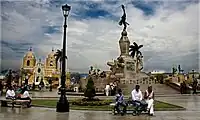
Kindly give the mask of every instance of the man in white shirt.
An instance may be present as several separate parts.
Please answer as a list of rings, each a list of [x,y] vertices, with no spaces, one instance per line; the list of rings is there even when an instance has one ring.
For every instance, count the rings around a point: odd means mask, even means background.
[[[144,103],[143,105],[141,101],[143,100],[143,96],[141,90],[140,91],[140,86],[138,85],[136,85],[135,89],[131,92],[133,104],[134,105],[136,106],[136,110],[139,110],[140,106],[142,108],[144,107]]]
[[[140,90],[140,86],[138,85],[137,84],[135,88],[131,93],[133,102],[134,101],[141,101],[142,99],[142,92]]]
[[[14,99],[15,97],[15,92],[12,87],[13,86],[10,86],[7,91],[6,94],[6,99]]]

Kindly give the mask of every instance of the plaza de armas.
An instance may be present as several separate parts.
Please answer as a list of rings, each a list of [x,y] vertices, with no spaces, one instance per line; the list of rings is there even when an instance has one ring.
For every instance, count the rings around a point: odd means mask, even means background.
[[[34,50],[31,46],[22,58],[21,63],[20,69],[16,70],[12,69],[2,70],[0,74],[0,80],[5,89],[9,86],[28,86],[29,91],[35,91],[40,92],[42,84],[46,91],[54,92],[52,91],[57,90],[59,91],[55,94],[59,94],[60,96],[56,106],[56,112],[69,112],[69,104],[66,93],[75,93],[72,95],[78,95],[82,94],[89,98],[100,95],[105,96],[105,88],[107,84],[111,85],[115,83],[120,88],[125,91],[130,91],[136,84],[140,84],[143,89],[148,85],[156,86],[156,84],[161,84],[169,86],[183,94],[189,94],[188,90],[192,90],[194,80],[196,79],[200,80],[200,73],[194,70],[192,70],[186,73],[182,67],[181,69],[181,65],[173,66],[171,69],[171,73],[167,73],[159,71],[145,72],[143,70],[143,54],[138,50],[144,46],[142,45],[138,45],[134,42],[131,46],[126,30],[127,28],[127,24],[123,15],[120,25],[124,25],[119,42],[120,50],[121,53],[117,59],[113,61],[108,61],[107,65],[110,67],[110,70],[102,70],[98,68],[94,65],[88,66],[88,73],[83,73],[66,71],[66,63],[67,59],[66,52],[66,35],[67,21],[71,8],[68,4],[62,6],[64,21],[63,45],[61,49],[50,49],[49,53],[46,57],[45,61],[42,61],[39,57],[35,55]],[[129,75],[127,71],[131,71],[136,77],[128,78]],[[88,86],[96,92],[87,93]],[[110,93],[112,96],[116,94],[116,89]],[[197,85],[197,90],[200,90],[200,86]]]

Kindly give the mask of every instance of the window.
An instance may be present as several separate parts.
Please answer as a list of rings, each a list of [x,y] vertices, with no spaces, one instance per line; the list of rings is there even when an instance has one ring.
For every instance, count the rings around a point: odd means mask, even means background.
[[[30,60],[27,60],[27,66],[30,66]]]
[[[125,80],[122,80],[122,84],[125,84]]]
[[[133,84],[133,80],[131,80],[130,79],[129,84]]]
[[[139,80],[137,80],[137,84],[139,84]]]
[[[152,84],[152,82],[153,81],[149,80],[149,84]]]
[[[38,67],[38,73],[42,72],[41,71],[40,67],[39,69]]]
[[[53,61],[50,61],[50,66],[53,66]]]

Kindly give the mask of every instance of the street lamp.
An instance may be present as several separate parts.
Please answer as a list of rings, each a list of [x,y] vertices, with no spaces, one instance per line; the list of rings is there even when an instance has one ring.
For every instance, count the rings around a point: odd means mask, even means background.
[[[62,66],[61,81],[61,89],[60,87],[61,95],[59,101],[57,103],[57,107],[56,112],[69,112],[69,103],[66,97],[66,93],[65,91],[66,85],[65,87],[66,75],[65,69],[66,67],[66,63],[65,59],[66,53],[66,31],[67,25],[66,21],[67,23],[67,18],[69,14],[69,12],[71,8],[71,6],[69,6],[66,4],[62,6],[62,8],[64,19],[64,31],[63,42],[63,46],[62,59],[61,57],[62,61]]]

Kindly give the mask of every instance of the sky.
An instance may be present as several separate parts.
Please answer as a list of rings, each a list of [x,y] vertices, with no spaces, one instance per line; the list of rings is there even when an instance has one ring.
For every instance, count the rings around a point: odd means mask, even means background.
[[[108,70],[109,68],[106,63],[111,60],[116,58],[120,55],[119,44],[119,40],[121,36],[122,26],[118,25],[122,12],[121,5],[124,3],[127,15],[127,22],[130,24],[127,29],[129,39],[131,43],[135,42],[144,45],[144,47],[140,49],[144,56],[144,71],[163,70],[170,72],[173,65],[179,65],[186,71],[190,71],[194,69],[199,71],[200,62],[199,51],[199,9],[200,4],[198,0],[161,0],[157,1],[145,0],[81,0],[16,0],[1,0],[1,33],[1,48],[0,57],[1,70],[9,68],[16,69],[20,68],[24,54],[25,54],[31,46],[37,59],[41,58],[43,62],[52,49],[62,49],[63,31],[63,17],[61,9],[62,5],[68,3],[72,8],[68,16],[67,41],[68,70],[72,71],[87,72],[91,65],[95,66],[103,70]]]

